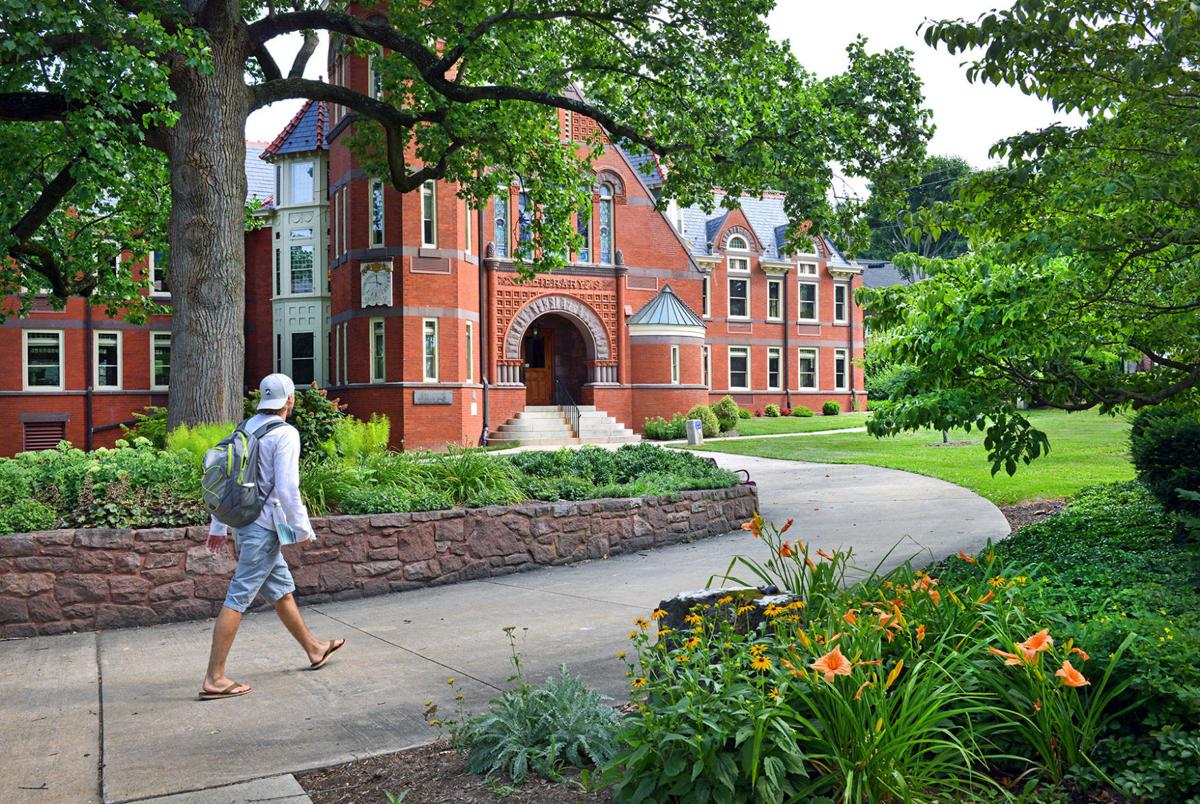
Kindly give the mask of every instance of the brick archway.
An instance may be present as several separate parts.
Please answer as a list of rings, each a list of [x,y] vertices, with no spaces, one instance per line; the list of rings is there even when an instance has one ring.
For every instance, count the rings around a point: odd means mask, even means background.
[[[608,361],[611,357],[611,349],[608,334],[602,321],[588,305],[573,297],[558,295],[542,295],[529,302],[514,316],[507,330],[504,343],[504,360],[520,361],[522,338],[531,324],[540,317],[549,313],[555,313],[572,321],[578,328],[588,350],[588,358],[592,361]]]

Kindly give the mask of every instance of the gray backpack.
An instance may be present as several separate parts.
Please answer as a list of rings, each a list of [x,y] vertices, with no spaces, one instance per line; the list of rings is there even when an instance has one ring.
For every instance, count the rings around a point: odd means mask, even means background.
[[[281,418],[265,424],[252,433],[245,430],[249,420],[243,422],[229,435],[206,453],[203,466],[202,499],[205,509],[220,522],[236,529],[249,525],[259,517],[273,488],[263,485],[259,464],[259,440],[270,431],[285,424]]]

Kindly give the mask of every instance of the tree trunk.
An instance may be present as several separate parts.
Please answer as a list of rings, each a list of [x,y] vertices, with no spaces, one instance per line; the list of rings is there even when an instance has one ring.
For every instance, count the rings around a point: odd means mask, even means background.
[[[169,426],[240,420],[242,413],[245,340],[244,335],[245,281],[244,212],[246,190],[244,129],[249,107],[244,78],[245,60],[244,29],[237,0],[210,0],[200,20],[210,35],[212,72],[208,75],[182,65],[174,70],[171,81],[180,118],[170,133],[168,151],[172,204],[169,220],[169,276],[172,310],[172,346],[168,410]]]

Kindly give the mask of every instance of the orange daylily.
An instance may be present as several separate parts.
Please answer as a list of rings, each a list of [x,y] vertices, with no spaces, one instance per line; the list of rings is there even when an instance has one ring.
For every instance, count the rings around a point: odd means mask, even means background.
[[[834,560],[834,557],[826,552],[822,549],[818,549],[817,552],[819,556],[827,560],[832,561]]]
[[[806,556],[805,560],[807,566],[810,571],[815,571],[816,566],[812,560]]]
[[[926,633],[926,625],[919,625],[916,631],[916,638],[918,642],[923,641]]]
[[[1016,654],[1002,651],[993,647],[988,648],[989,653],[1004,659],[1006,665],[1015,666],[1020,666],[1026,661]]]
[[[973,565],[977,563],[975,558],[969,555],[962,551],[959,551],[958,558],[968,563]]]
[[[842,616],[844,621],[851,625],[856,625],[857,619],[856,615],[859,611],[859,609],[851,609]]]
[[[991,600],[995,597],[995,589],[991,589],[983,596],[979,598],[976,602],[977,605],[981,605],[985,604]]]
[[[1062,667],[1054,673],[1056,676],[1062,678],[1064,686],[1075,687],[1081,687],[1091,684],[1079,671],[1072,666],[1069,660],[1064,660]]]
[[[1047,650],[1054,645],[1054,640],[1049,635],[1048,629],[1043,629],[1030,637],[1024,642],[1018,643],[1017,647],[1025,654],[1028,660],[1032,661],[1036,655]]]
[[[1080,648],[1076,647],[1072,647],[1069,652],[1069,654],[1078,654],[1083,661],[1087,661],[1091,658],[1085,651]]]
[[[862,683],[857,690],[854,697],[855,701],[861,700],[862,693],[865,688],[869,686],[873,686],[873,682],[869,680]]]
[[[850,675],[852,671],[852,665],[849,659],[843,655],[839,647],[834,647],[833,649],[809,665],[813,669],[823,674],[826,681],[832,683],[838,675]]]
[[[765,521],[757,512],[752,519],[741,526],[744,530],[750,531],[756,538],[760,538]]]
[[[781,543],[778,552],[779,556],[783,558],[790,558],[793,554],[793,550],[789,542],[785,541]]]
[[[929,589],[929,595],[936,607],[940,602],[941,596],[939,592],[935,589]]]
[[[793,519],[789,519],[785,524],[780,531],[781,534],[787,532],[792,526],[794,521]]]

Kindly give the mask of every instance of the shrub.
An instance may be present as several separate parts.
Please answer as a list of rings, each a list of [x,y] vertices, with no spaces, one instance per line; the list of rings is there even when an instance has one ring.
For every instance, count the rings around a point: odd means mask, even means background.
[[[717,437],[724,428],[721,427],[720,422],[712,407],[708,405],[697,405],[688,411],[685,417],[687,419],[699,419],[702,423],[702,432],[704,437]]]
[[[678,440],[686,437],[686,419],[682,414],[676,413],[669,422],[661,417],[646,418],[643,428],[643,435],[647,438],[654,440]]]
[[[30,499],[22,499],[13,502],[0,504],[0,534],[23,533],[49,529],[53,527],[57,519],[57,515],[53,509],[38,501]]]
[[[770,417],[781,417],[781,410],[779,406],[773,403],[765,405],[764,412],[765,416]]]
[[[547,478],[524,475],[523,489],[526,496],[532,499],[547,501],[573,501],[589,499],[599,496],[593,483],[585,478],[569,475]]]
[[[345,410],[346,406],[337,399],[330,399],[326,390],[317,388],[315,381],[310,387],[296,387],[296,404],[288,421],[299,431],[303,456],[316,455],[321,450],[321,445],[333,437],[335,424],[346,416]],[[260,392],[256,389],[247,396],[244,407],[245,417],[255,415]]]
[[[738,407],[737,417],[740,419],[749,419],[756,416],[761,417],[762,413],[761,408],[752,413],[749,409]]]
[[[370,419],[365,422],[350,416],[335,421],[331,438],[321,444],[321,450],[326,456],[359,461],[363,461],[372,456],[382,454],[388,451],[390,432],[390,421],[386,416],[373,412]]]
[[[1200,495],[1200,416],[1191,411],[1173,406],[1160,406],[1145,409],[1135,416],[1130,431],[1131,457],[1139,476],[1166,510],[1183,516],[1192,527],[1200,528],[1200,498],[1194,495]]]
[[[556,677],[549,677],[543,686],[533,687],[525,678],[511,629],[506,629],[512,646],[516,686],[490,702],[487,712],[468,720],[449,724],[453,746],[467,752],[468,771],[489,775],[501,770],[516,784],[522,783],[531,772],[552,780],[560,779],[563,766],[580,768],[607,763],[615,754],[619,721],[615,711],[601,694],[587,689],[579,678],[561,666]]]
[[[0,505],[7,505],[30,498],[32,491],[29,474],[22,464],[15,460],[0,459]]]
[[[456,447],[451,447],[448,452],[432,458],[429,463],[429,478],[432,486],[445,492],[458,504],[470,504],[474,501],[486,500],[488,504],[510,504],[520,501],[523,497],[509,464],[481,450]]]
[[[735,420],[739,418],[741,409],[731,395],[727,395],[711,406],[713,412],[718,419],[722,419]]]
[[[366,514],[442,510],[454,507],[454,502],[448,495],[425,486],[415,485],[403,488],[390,485],[375,485],[363,484],[350,489],[339,505],[341,512],[349,514]]]
[[[132,413],[136,423],[131,427],[122,426],[122,431],[128,440],[143,438],[149,441],[152,445],[161,449],[166,447],[168,414],[166,408],[155,406],[147,406],[143,411]]]
[[[340,509],[342,501],[354,495],[357,490],[373,483],[373,473],[368,467],[339,461],[308,458],[303,460],[300,470],[300,490],[303,501],[310,514],[316,516],[328,515]]]
[[[908,384],[917,373],[916,368],[909,364],[887,364],[876,367],[874,363],[869,362],[865,369],[865,389],[870,401],[884,401],[898,399],[908,394]]]
[[[802,418],[806,417],[810,417],[814,415],[814,412],[808,407],[801,405],[797,405],[792,409],[791,414],[794,417]]]
[[[166,450],[186,455],[197,467],[202,467],[205,453],[232,432],[237,425],[232,423],[222,424],[201,424],[191,427],[182,424],[167,436]]]
[[[830,399],[822,405],[822,414],[826,416],[834,416],[839,415],[841,411],[841,407],[839,403]]]
[[[720,433],[725,433],[734,431],[737,425],[737,420],[735,419],[718,418],[718,425]]]

